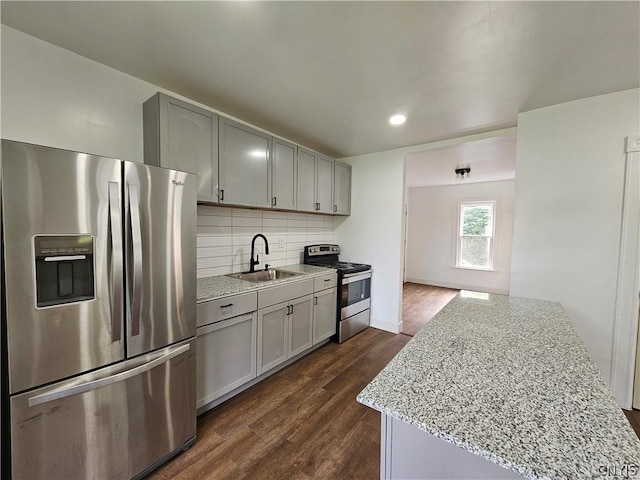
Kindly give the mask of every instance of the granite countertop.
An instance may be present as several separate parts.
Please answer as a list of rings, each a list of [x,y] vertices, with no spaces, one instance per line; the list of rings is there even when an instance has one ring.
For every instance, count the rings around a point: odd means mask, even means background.
[[[411,425],[530,479],[640,478],[640,442],[613,397],[560,303],[488,294],[484,300],[464,298],[459,294],[419,332],[357,397],[359,402]]]
[[[261,282],[251,282],[227,276],[218,276],[197,278],[197,302],[199,303],[241,293],[258,290],[285,283],[293,282],[308,278],[325,275],[336,271],[335,269],[302,264],[296,264],[274,268],[300,274],[296,276],[283,279],[273,280],[269,280]]]

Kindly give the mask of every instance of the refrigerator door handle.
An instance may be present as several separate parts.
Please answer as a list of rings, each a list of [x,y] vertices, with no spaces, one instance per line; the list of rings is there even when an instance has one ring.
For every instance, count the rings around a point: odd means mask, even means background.
[[[122,229],[121,210],[119,196],[119,190],[120,186],[118,182],[109,182],[109,218],[111,226],[111,239],[113,270],[112,301],[111,307],[112,337],[114,341],[121,340],[121,328],[123,321],[123,258]]]
[[[140,332],[141,295],[142,281],[142,239],[138,187],[135,185],[129,185],[129,199],[131,224],[133,267],[133,282],[131,300],[132,298],[131,333],[132,336],[137,336]]]
[[[191,344],[184,344],[151,361],[128,370],[100,379],[76,385],[65,387],[32,397],[28,399],[28,406],[32,407],[52,401],[57,400],[93,390],[120,382],[141,374],[148,371],[189,350]]]

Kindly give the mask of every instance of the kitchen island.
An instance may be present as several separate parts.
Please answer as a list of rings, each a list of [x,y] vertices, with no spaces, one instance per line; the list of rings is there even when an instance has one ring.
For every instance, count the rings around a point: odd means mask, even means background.
[[[429,322],[358,396],[358,401],[382,413],[381,478],[526,478],[535,479],[640,478],[640,443],[617,404],[560,303],[471,292],[462,292]]]

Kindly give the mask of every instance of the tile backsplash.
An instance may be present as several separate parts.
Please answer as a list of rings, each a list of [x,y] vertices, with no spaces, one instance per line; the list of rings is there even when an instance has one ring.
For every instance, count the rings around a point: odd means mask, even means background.
[[[259,232],[268,238],[270,254],[264,256],[264,243],[262,239],[256,239],[256,251],[260,258],[260,264],[255,268],[262,269],[266,262],[274,267],[302,263],[304,246],[311,244],[333,242],[334,220],[333,216],[301,213],[198,205],[197,216],[197,277],[215,276],[249,270],[250,248],[252,237]]]

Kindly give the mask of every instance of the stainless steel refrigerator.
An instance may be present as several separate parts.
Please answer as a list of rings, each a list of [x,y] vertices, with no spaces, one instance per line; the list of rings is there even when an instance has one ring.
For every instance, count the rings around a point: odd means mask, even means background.
[[[126,479],[141,476],[196,440],[195,373],[196,292],[196,177],[191,174],[103,157],[3,140],[1,161],[2,237],[2,369],[3,379],[2,452],[4,476],[9,471],[14,479]]]

